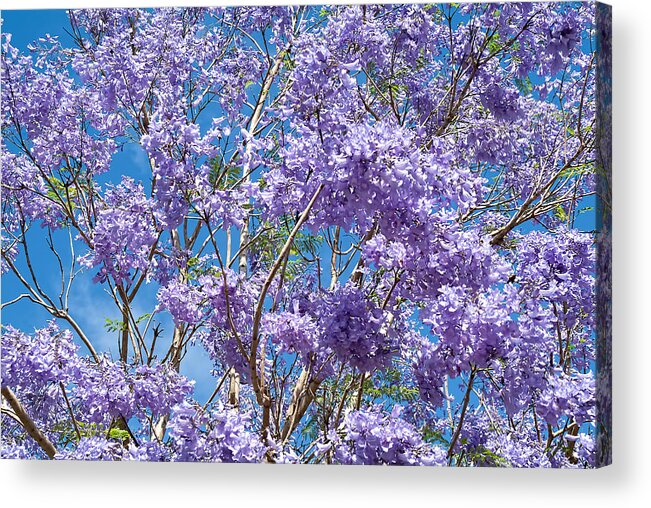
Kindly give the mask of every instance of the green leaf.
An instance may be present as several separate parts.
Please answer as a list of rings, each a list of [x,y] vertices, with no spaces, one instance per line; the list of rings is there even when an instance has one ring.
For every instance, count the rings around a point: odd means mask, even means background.
[[[567,214],[565,210],[561,204],[558,204],[555,208],[553,212],[556,217],[561,221],[566,221],[568,217],[567,218]]]
[[[515,84],[521,94],[526,95],[530,95],[533,90],[533,84],[528,76],[523,79],[519,78],[515,78]]]
[[[119,441],[123,442],[129,439],[130,437],[129,432],[125,430],[114,428],[109,431],[109,438],[118,440]]]
[[[498,34],[493,34],[488,40],[488,44],[487,46],[489,53],[497,53],[501,50],[503,49],[502,44],[500,38]]]
[[[148,319],[151,315],[151,313],[147,313],[140,316],[136,319],[136,323],[140,323],[145,320]]]
[[[105,318],[105,322],[104,327],[108,332],[113,332],[124,331],[125,327],[125,323],[122,321],[118,319],[114,320],[109,318]]]

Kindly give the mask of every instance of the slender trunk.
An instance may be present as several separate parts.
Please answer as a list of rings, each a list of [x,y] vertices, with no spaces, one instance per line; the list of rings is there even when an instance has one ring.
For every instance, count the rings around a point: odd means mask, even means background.
[[[332,289],[335,287],[338,277],[337,261],[339,257],[338,254],[339,248],[340,228],[338,225],[335,229],[332,254],[331,259],[331,281],[330,288]]]
[[[247,217],[242,228],[240,235],[240,245],[239,268],[239,272],[246,276],[247,274],[247,249],[243,247],[249,242],[249,218]],[[250,174],[245,180],[247,183],[250,182]]]
[[[173,332],[171,363],[173,368],[178,372],[180,369],[180,362],[181,362],[183,339],[185,330],[183,325],[176,325]],[[182,248],[180,241],[179,235],[177,230],[171,230],[171,237],[172,243],[180,252]],[[188,272],[187,268],[181,268],[179,271],[179,282],[184,284],[188,282]]]
[[[226,247],[226,262],[225,266],[228,267],[230,266],[232,253],[232,232],[230,226],[226,231],[227,246]]]
[[[292,399],[288,408],[285,420],[281,434],[281,442],[286,442],[297,427],[306,411],[314,399],[317,391],[321,384],[321,381],[313,379],[309,380],[310,374],[308,370],[304,369],[301,373],[295,387],[292,395]]]
[[[235,409],[239,408],[240,384],[240,376],[232,366],[228,375],[229,382],[228,397],[229,404]]]
[[[458,424],[456,429],[451,440],[447,455],[448,459],[451,461],[454,452],[454,448],[461,432],[470,397],[475,376],[476,371],[473,367],[469,376],[467,389],[465,393],[462,405],[462,408]]]
[[[153,436],[158,442],[162,442],[166,431],[166,427],[169,420],[169,414],[164,414],[166,415],[161,416],[157,422],[154,426],[153,431]]]
[[[174,327],[172,346],[172,350],[171,364],[174,369],[178,372],[180,371],[180,365],[182,354],[182,349],[184,332],[182,324]]]
[[[304,368],[300,375],[292,395],[292,399],[286,413],[285,422],[281,434],[281,441],[286,442],[297,427],[308,408],[313,401],[320,386],[322,381],[314,378],[310,379],[310,373],[308,369]],[[359,286],[361,286],[362,280],[363,261],[361,257],[356,266],[350,279]],[[331,277],[330,290],[334,290],[337,281],[336,272],[336,254],[334,250],[331,259],[331,269],[334,276]],[[361,241],[365,242],[372,238],[377,232],[377,226],[375,223]],[[363,375],[357,396],[360,404],[363,390],[363,379]],[[334,245],[338,251],[338,243],[340,232],[338,227],[335,233],[335,238]],[[312,198],[314,200],[320,191]],[[309,205],[306,211],[311,208]]]
[[[7,386],[2,386],[1,391],[2,395],[6,400],[23,427],[30,437],[32,437],[47,455],[50,459],[54,458],[57,452],[56,448],[43,432],[38,428],[33,420],[26,411],[12,390]]]
[[[171,348],[168,354],[171,352],[170,364],[175,371],[179,372],[182,355],[183,340],[185,332],[183,325],[176,325],[174,328]],[[167,413],[162,415],[154,425],[152,431],[152,437],[155,437],[160,443],[163,440],[170,415]],[[173,245],[180,250],[181,246],[179,236],[177,230],[172,230],[171,237]],[[181,269],[179,273],[179,281],[186,284],[188,280],[188,274],[187,269]]]
[[[128,312],[125,305],[123,308],[122,317],[121,344],[120,342],[120,357],[122,362],[126,364],[128,359],[128,345],[129,341],[128,326]]]
[[[574,454],[574,450],[576,442],[575,439],[568,440],[568,445],[566,451],[566,456],[571,464],[575,464],[579,461]],[[579,425],[574,421],[567,431],[568,436],[577,437],[580,429]]]
[[[369,373],[362,372],[361,374],[358,392],[356,397],[355,408],[358,412],[359,411],[361,407],[362,397],[363,396],[364,384],[369,374]]]

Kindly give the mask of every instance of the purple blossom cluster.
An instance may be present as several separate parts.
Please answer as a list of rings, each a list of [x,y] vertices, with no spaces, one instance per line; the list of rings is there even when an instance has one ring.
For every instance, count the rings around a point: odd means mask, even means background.
[[[343,437],[335,438],[335,443],[327,443],[333,447],[335,460],[341,464],[390,465],[436,465],[441,466],[446,464],[445,451],[424,441],[416,428],[400,417],[402,410],[400,406],[394,406],[389,415],[377,408],[372,408],[367,411],[351,411],[345,417],[340,432]],[[321,449],[329,449],[327,445]]]
[[[517,253],[521,284],[531,299],[550,302],[552,309],[556,303],[555,315],[569,328],[580,322],[590,325],[594,307],[594,287],[595,259],[594,240],[589,234],[560,228],[553,235],[533,232],[526,235],[519,243]]]
[[[58,416],[63,404],[70,403],[83,412],[83,422],[105,424],[115,417],[129,419],[133,416],[164,415],[192,393],[194,383],[179,374],[167,364],[143,365],[133,368],[102,356],[95,362],[79,355],[79,347],[73,342],[71,331],[61,329],[52,321],[47,328],[36,330],[32,336],[6,326],[2,342],[2,383],[24,396],[38,402],[39,414],[47,419]],[[56,409],[55,415],[49,413]]]
[[[73,341],[71,332],[67,330],[60,330],[54,322],[50,322],[47,328],[38,330],[31,336],[9,326],[3,328],[1,356],[2,384],[12,387],[19,387],[34,392],[46,385],[59,382],[68,383],[80,375],[84,367],[84,361],[77,356],[78,347]]]
[[[120,364],[104,360],[98,364],[97,368],[88,369],[79,381],[75,393],[88,416],[89,421],[98,423],[105,422],[107,417],[128,419],[135,415],[143,416],[147,414],[162,415],[169,413],[173,406],[181,402],[192,393],[194,383],[181,376],[168,365],[157,365],[153,367],[142,365],[131,371]]]
[[[317,327],[317,322],[311,315],[300,312],[300,302],[296,299],[292,305],[292,310],[275,313],[265,314],[263,325],[265,331],[275,340],[284,351],[291,353],[298,353],[305,358],[309,358],[310,353],[315,352],[319,344],[319,330]]]
[[[238,462],[260,462],[264,456],[265,448],[256,434],[247,429],[251,422],[247,416],[232,409],[219,408],[209,414],[204,414],[188,403],[177,405],[173,410],[169,426],[171,439],[175,450],[174,460],[181,461]]]
[[[153,210],[153,203],[144,194],[142,185],[138,184],[129,177],[124,177],[120,184],[107,190],[105,194],[105,208],[99,212],[98,219],[93,231],[92,239],[93,245],[92,256],[85,260],[89,267],[100,266],[96,279],[103,283],[109,276],[119,283],[132,279],[134,271],[146,271],[151,265],[150,260],[153,254],[152,250],[158,238],[157,224]]]
[[[372,371],[388,364],[391,358],[398,352],[399,338],[392,327],[389,313],[367,299],[362,291],[350,286],[343,286],[329,295],[322,295],[317,314],[323,329],[320,342],[323,346],[334,352],[336,358],[340,361],[348,364],[360,371]]]
[[[87,437],[81,439],[73,450],[67,450],[58,454],[56,458],[59,460],[72,460],[95,461],[111,461],[120,460],[124,452],[122,445],[118,442],[114,440],[110,440],[100,437]]]
[[[516,119],[520,116],[519,95],[516,91],[510,90],[506,90],[498,84],[493,83],[485,88],[481,96],[481,102],[492,114],[496,120],[501,120],[506,122],[510,122]]]
[[[547,423],[555,423],[562,416],[572,418],[580,425],[586,422],[594,421],[595,406],[594,402],[595,390],[595,381],[592,375],[578,373],[572,377],[561,374],[550,379],[546,390],[542,393],[537,407],[540,415]]]
[[[322,363],[326,358],[333,356],[340,362],[362,371],[372,371],[388,365],[393,357],[398,353],[400,342],[390,314],[373,302],[369,301],[363,291],[350,285],[345,285],[330,291],[324,291],[315,298],[303,301],[295,300],[290,311],[266,314],[264,321],[264,330],[283,351],[299,354],[304,363],[308,364],[318,357]],[[321,365],[327,372],[332,368],[327,365]]]

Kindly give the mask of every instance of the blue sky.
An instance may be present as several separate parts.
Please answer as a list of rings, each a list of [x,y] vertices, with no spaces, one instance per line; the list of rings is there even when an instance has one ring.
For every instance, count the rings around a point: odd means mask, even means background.
[[[24,51],[27,51],[27,45],[43,35],[48,33],[53,36],[60,36],[63,43],[66,39],[70,40],[64,29],[68,24],[68,18],[66,10],[58,9],[48,9],[44,10],[3,10],[1,14],[2,20],[2,29],[3,33],[12,33],[12,45]]]

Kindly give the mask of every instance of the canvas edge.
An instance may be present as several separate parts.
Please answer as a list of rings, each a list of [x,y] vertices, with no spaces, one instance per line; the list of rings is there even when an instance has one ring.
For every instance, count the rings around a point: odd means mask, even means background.
[[[596,1],[595,6],[596,69],[596,130],[596,185],[597,197],[595,233],[596,239],[596,284],[595,291],[596,369],[596,420],[595,467],[600,468],[612,464],[612,6]]]

